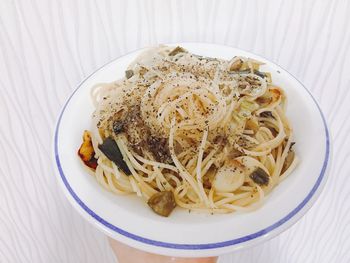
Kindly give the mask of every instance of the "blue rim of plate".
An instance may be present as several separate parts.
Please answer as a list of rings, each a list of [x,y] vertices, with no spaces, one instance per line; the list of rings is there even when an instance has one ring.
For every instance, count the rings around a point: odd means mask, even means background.
[[[61,164],[58,152],[58,136],[61,119],[68,104],[74,95],[89,78],[101,69],[119,59],[135,51],[129,53],[114,59],[99,68],[87,77],[79,85],[70,96],[63,107],[58,119],[55,131],[54,144],[54,154],[57,167],[62,180],[65,186],[70,194],[83,210],[100,223],[106,227],[126,237],[145,244],[155,246],[166,248],[182,250],[201,250],[221,248],[235,245],[264,236],[293,218],[310,200],[312,198],[319,187],[325,175],[329,160],[330,150],[330,139],[328,127],[325,118],[321,109],[317,102],[310,92],[297,78],[277,64],[272,62],[275,65],[281,68],[291,76],[305,89],[312,99],[317,107],[323,121],[326,138],[326,151],[324,160],[321,171],[315,184],[309,193],[301,203],[284,217],[275,223],[266,228],[254,233],[239,238],[215,243],[199,244],[180,244],[164,242],[150,239],[130,233],[108,222],[93,211],[78,197],[69,184],[64,174]],[[247,52],[252,54],[252,52]]]

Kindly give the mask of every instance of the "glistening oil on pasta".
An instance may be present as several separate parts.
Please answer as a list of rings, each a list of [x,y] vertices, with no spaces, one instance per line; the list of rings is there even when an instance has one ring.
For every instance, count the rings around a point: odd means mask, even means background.
[[[83,141],[78,153],[85,165],[93,170],[97,181],[108,190],[118,194],[136,194],[144,199],[153,211],[162,216],[169,216],[176,206],[211,213],[227,213],[235,211],[248,211],[258,208],[267,194],[294,169],[298,161],[292,148],[294,144],[292,128],[285,115],[286,99],[283,89],[273,84],[269,73],[259,71],[261,62],[248,58],[238,57],[227,60],[199,56],[191,53],[180,47],[161,46],[144,51],[125,71],[125,77],[112,83],[98,83],[92,88],[91,95],[95,108],[92,119],[92,129],[84,132]]]

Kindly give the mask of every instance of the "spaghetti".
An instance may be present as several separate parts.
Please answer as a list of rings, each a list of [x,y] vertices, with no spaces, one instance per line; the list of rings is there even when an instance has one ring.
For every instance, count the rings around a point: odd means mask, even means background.
[[[238,57],[228,60],[198,56],[180,47],[161,46],[144,51],[127,69],[124,78],[110,83],[99,83],[92,88],[91,95],[95,108],[92,120],[92,130],[84,133],[84,141],[78,152],[85,164],[92,169],[98,182],[111,192],[118,194],[129,194],[134,193],[146,200],[151,208],[158,214],[167,217],[175,206],[212,213],[228,213],[234,211],[247,211],[256,209],[271,190],[295,168],[297,159],[292,148],[294,143],[292,128],[285,115],[286,103],[286,96],[283,90],[272,83],[270,73],[259,71],[261,62],[248,58]]]

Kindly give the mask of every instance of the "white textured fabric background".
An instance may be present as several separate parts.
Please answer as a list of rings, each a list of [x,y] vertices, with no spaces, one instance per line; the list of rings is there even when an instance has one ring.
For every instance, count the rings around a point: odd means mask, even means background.
[[[193,1],[189,0],[125,1],[70,0],[52,1],[0,0],[0,227],[0,262],[92,262],[111,263],[115,261],[104,235],[86,222],[70,206],[61,192],[54,176],[51,158],[51,142],[55,119],[68,96],[83,79],[102,65],[114,58],[138,48],[164,42],[197,41],[224,44],[255,52],[279,64],[293,74],[309,88],[319,102],[328,120],[333,139],[333,163],[328,182],[320,198],[306,216],[290,229],[276,238],[257,247],[221,257],[220,263],[285,262],[350,262],[350,141],[348,135],[350,131],[350,73],[350,0],[293,0]]]

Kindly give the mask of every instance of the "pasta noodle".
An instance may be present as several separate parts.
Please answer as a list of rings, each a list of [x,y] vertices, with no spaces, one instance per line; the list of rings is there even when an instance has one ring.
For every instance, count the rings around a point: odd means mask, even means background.
[[[95,110],[93,114],[91,131],[84,134],[84,141],[79,151],[80,158],[93,170],[98,182],[108,190],[116,194],[128,194],[133,193],[145,199],[156,213],[167,216],[173,208],[165,212],[158,205],[164,205],[165,200],[172,200],[179,207],[209,213],[228,213],[234,211],[250,211],[260,206],[265,196],[296,167],[298,160],[293,151],[293,131],[285,114],[286,98],[284,91],[272,83],[270,73],[258,71],[262,63],[249,58],[235,57],[231,60],[226,60],[195,55],[180,47],[159,46],[145,51],[130,64],[126,71],[125,77],[111,83],[99,83],[92,88],[91,95]]]

